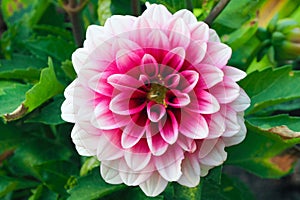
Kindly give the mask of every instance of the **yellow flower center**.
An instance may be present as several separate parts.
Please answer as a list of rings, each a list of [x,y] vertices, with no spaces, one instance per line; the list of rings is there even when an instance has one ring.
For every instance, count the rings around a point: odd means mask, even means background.
[[[165,100],[167,91],[168,91],[168,89],[162,85],[156,83],[152,83],[151,86],[151,88],[147,95],[147,97],[148,99],[153,101],[159,104],[161,104],[165,106],[166,108],[167,106],[167,104]]]

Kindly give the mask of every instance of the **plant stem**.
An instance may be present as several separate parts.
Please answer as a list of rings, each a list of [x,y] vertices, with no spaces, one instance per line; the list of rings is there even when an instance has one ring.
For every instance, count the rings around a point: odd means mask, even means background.
[[[229,2],[231,0],[220,0],[219,2],[212,10],[204,21],[209,25],[213,24],[212,23],[221,12],[226,6]]]
[[[131,0],[132,11],[134,16],[139,16],[140,14],[140,0]]]
[[[75,42],[78,47],[82,46],[84,38],[84,33],[82,21],[80,15],[81,11],[88,2],[90,0],[80,0],[79,4],[77,1],[78,0],[69,0],[68,3],[64,4],[64,8],[67,13],[68,13],[70,20],[72,24],[72,30]]]

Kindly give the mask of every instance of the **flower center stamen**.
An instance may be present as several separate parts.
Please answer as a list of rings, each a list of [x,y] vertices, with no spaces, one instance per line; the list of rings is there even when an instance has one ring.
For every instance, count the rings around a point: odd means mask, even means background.
[[[168,89],[162,85],[156,83],[152,83],[151,86],[150,90],[147,95],[147,97],[148,99],[153,101],[159,104],[161,104],[165,106],[166,108],[167,106],[167,104],[165,100],[167,91],[168,91]]]

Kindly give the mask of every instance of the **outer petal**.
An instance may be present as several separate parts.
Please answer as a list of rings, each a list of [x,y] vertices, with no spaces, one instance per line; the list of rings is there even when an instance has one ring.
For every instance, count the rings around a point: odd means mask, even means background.
[[[105,29],[114,34],[115,35],[117,35],[132,30],[132,26],[134,22],[136,19],[136,17],[132,16],[123,16],[115,15],[107,19],[104,25]]]
[[[152,172],[151,170],[136,172],[138,171],[133,171],[133,170],[129,168],[124,160],[125,159],[121,159],[119,165],[119,170],[120,176],[123,182],[127,185],[131,186],[135,186],[140,184],[145,181],[151,176]]]
[[[200,173],[201,175],[200,165],[196,155],[186,155],[186,156],[182,163],[182,171],[183,173],[181,177],[177,182],[181,184],[182,185],[189,187],[194,187],[198,185],[200,181]]]
[[[168,183],[165,179],[160,176],[158,172],[153,172],[153,173],[149,179],[148,179],[144,182],[139,185],[139,186],[146,195],[149,196],[153,197],[158,195],[162,192],[163,192],[166,187]]]
[[[171,22],[169,26],[169,39],[171,46],[171,48],[179,47],[183,47],[185,49],[187,48],[190,42],[190,33],[188,27],[184,21],[183,19],[179,18]]]
[[[171,17],[172,19],[172,14],[167,10],[165,6],[161,5],[153,4],[149,6],[141,16],[142,17],[151,19],[156,22],[162,26],[167,23],[170,19]]]
[[[225,145],[222,140],[219,140],[215,146],[212,150],[213,151],[210,151],[208,155],[203,158],[200,159],[200,162],[205,165],[212,166],[217,166],[223,163],[226,159],[227,158],[227,154],[224,149],[225,147]]]
[[[197,22],[197,20],[194,14],[188,10],[184,9],[180,10],[173,14],[175,15],[172,16],[183,19],[186,24],[192,24]]]
[[[100,136],[94,135],[89,134],[77,125],[75,123],[75,126],[74,126],[71,134],[72,140],[75,145],[76,149],[80,155],[87,156],[92,156],[96,155],[97,148],[99,140],[100,140]]]
[[[111,184],[121,184],[123,182],[119,174],[119,159],[111,161],[102,161],[101,164],[100,170],[102,178],[108,183]]]
[[[224,67],[227,63],[229,59],[231,56],[232,51],[231,48],[224,44],[223,43],[209,42],[207,48],[207,53],[205,57],[202,61],[203,63],[210,64],[214,65],[220,68]]]
[[[169,149],[164,155],[156,157],[153,157],[156,168],[162,177],[168,181],[176,181],[180,178],[182,174],[181,169],[181,163],[184,157],[183,152],[179,146],[173,146],[169,148]]]

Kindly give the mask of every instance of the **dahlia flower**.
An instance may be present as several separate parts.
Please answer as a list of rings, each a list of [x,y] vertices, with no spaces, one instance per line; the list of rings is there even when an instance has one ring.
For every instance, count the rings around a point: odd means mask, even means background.
[[[169,182],[175,181],[184,186],[193,187],[199,185],[200,177],[206,175],[209,169],[222,164],[225,160],[227,155],[224,148],[241,142],[245,138],[246,130],[243,118],[243,112],[249,105],[249,98],[236,82],[247,76],[244,72],[226,64],[231,55],[231,48],[220,42],[218,35],[203,22],[198,22],[193,14],[187,10],[181,10],[172,15],[163,5],[151,4],[140,17],[126,16],[111,16],[103,26],[92,25],[88,27],[84,47],[76,50],[72,56],[72,61],[78,77],[67,87],[64,94],[66,99],[62,106],[62,118],[66,121],[75,123],[71,136],[80,155],[87,156],[96,156],[101,163],[100,172],[106,183],[117,184],[123,183],[130,186],[139,186],[146,195],[155,196],[161,193],[166,187]]]

